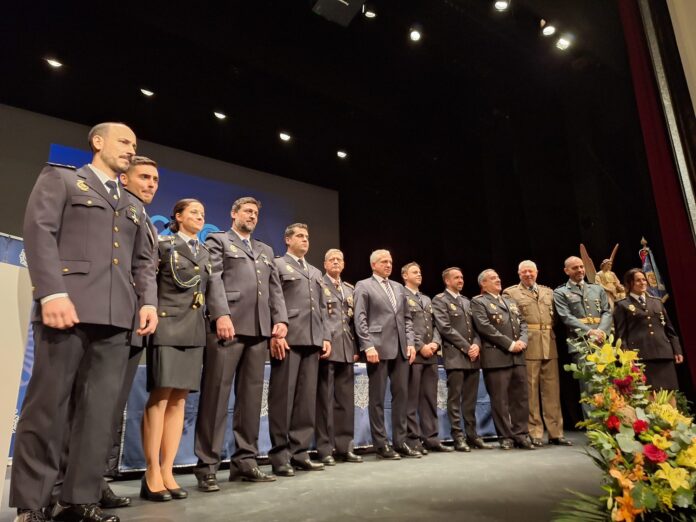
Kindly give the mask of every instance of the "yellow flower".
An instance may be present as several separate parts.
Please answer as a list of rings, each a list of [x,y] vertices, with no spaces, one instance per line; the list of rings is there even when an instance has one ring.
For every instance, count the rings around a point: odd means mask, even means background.
[[[696,469],[696,443],[692,443],[688,448],[680,452],[677,457],[676,460],[677,465],[684,467],[687,467],[692,469]]]
[[[670,448],[672,444],[666,437],[659,435],[654,435],[652,438],[652,443],[657,447],[662,450],[666,450]]]
[[[591,354],[587,356],[587,360],[596,364],[597,370],[598,372],[602,373],[606,367],[606,366],[615,362],[616,358],[613,347],[608,343],[603,345],[600,349],[595,351]]]
[[[632,362],[638,358],[638,354],[636,351],[628,350],[622,350],[619,348],[617,348],[616,352],[622,365],[626,365]]]
[[[656,415],[666,422],[667,422],[673,427],[680,423],[690,426],[692,422],[692,419],[684,416],[675,408],[669,404],[663,404],[651,403],[647,409],[648,413]]]
[[[659,466],[660,469],[655,473],[655,477],[667,481],[674,492],[680,488],[689,489],[689,480],[688,482],[689,473],[686,469],[680,468],[673,468],[669,463],[660,463]]]

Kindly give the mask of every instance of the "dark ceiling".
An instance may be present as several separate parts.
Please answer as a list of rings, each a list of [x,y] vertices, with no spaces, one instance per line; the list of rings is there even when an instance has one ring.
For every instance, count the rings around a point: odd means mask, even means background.
[[[459,156],[477,145],[482,130],[509,116],[526,92],[549,92],[563,86],[571,70],[602,69],[615,78],[628,77],[615,4],[606,0],[513,0],[508,11],[500,13],[493,8],[493,0],[377,0],[371,3],[379,16],[371,20],[358,14],[347,29],[313,14],[311,0],[249,0],[200,5],[141,2],[134,8],[119,3],[85,4],[58,2],[7,4],[0,20],[0,102],[88,125],[107,119],[130,123],[139,138],[334,189],[357,182],[374,183],[375,172],[394,173],[449,170]],[[541,37],[539,23],[542,16],[576,38],[573,46],[564,53],[554,47],[555,38]],[[408,40],[408,29],[416,23],[422,27],[424,38],[416,44]],[[42,58],[53,56],[65,63],[61,69],[50,69]],[[283,144],[277,136],[284,129],[294,138]],[[141,86],[156,92],[151,99],[140,94]],[[346,161],[336,158],[338,148],[349,152]],[[225,112],[227,119],[219,122],[212,111]]]

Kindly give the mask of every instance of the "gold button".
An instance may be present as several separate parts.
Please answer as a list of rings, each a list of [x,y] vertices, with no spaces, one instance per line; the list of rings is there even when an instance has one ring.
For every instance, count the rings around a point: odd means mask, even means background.
[[[313,289],[310,288],[310,293],[313,292]]]
[[[160,313],[161,318],[162,317],[166,317],[167,315],[167,313],[163,311],[163,312]]]
[[[257,264],[260,262],[257,260],[254,262]]]
[[[67,268],[63,268],[62,271],[65,273],[69,272],[69,268],[65,267]]]
[[[200,269],[198,266],[195,266],[194,269],[194,271],[198,272]]]
[[[92,200],[87,200],[87,205],[91,205],[93,204]]]
[[[314,311],[314,307],[311,307],[311,310]]]
[[[113,259],[113,264],[116,265],[120,264],[119,263],[119,260],[116,258]]]
[[[260,274],[262,272],[260,270],[256,270],[258,271],[256,272]]]
[[[260,296],[262,294],[260,290],[258,293]]]
[[[312,297],[309,299],[312,301],[314,301],[314,298]]]
[[[119,211],[115,211],[115,213],[114,213],[116,217],[119,217],[120,215]]]
[[[114,232],[118,232],[119,230],[120,229],[116,226],[113,227]]]
[[[114,242],[114,247],[117,248],[119,247],[119,243],[118,242]]]

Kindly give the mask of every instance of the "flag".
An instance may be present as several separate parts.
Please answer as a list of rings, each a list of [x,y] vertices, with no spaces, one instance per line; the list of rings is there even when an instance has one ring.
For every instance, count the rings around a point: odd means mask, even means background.
[[[660,298],[663,302],[667,300],[669,296],[666,289],[663,279],[661,277],[655,261],[654,256],[650,248],[647,247],[647,241],[642,237],[641,242],[642,247],[639,251],[639,255],[642,263],[642,269],[646,276],[648,283],[647,292],[654,297]]]

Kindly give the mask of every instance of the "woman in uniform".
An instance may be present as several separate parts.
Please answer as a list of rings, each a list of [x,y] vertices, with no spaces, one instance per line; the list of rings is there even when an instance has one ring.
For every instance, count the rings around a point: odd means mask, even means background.
[[[141,484],[141,498],[153,501],[163,501],[186,498],[189,494],[178,485],[173,475],[173,466],[183,430],[185,401],[189,392],[199,390],[205,342],[204,295],[210,268],[208,250],[196,239],[204,224],[204,206],[196,199],[182,199],[175,204],[169,228],[173,235],[159,237],[158,296],[158,311],[159,323],[147,352],[148,388],[150,394],[144,413],[142,425],[142,439],[147,468]]]
[[[652,296],[647,293],[648,282],[645,274],[641,269],[635,268],[628,271],[624,277],[625,286],[629,293],[627,297],[617,302],[613,314],[617,338],[622,338],[622,347],[638,351],[641,360],[645,365],[645,374],[648,382],[656,392],[661,389],[670,390],[678,390],[678,383],[675,364],[683,363],[682,350],[677,336],[661,300]]]

